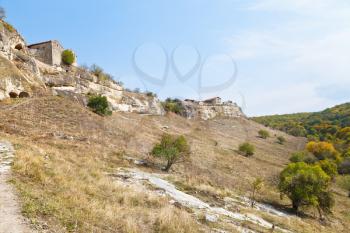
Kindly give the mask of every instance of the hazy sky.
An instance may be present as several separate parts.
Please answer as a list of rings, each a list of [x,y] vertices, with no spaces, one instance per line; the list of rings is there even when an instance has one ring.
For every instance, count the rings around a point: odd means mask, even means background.
[[[138,87],[142,89],[157,92],[161,98],[169,97],[192,98],[199,99],[218,95],[226,99],[231,99],[242,105],[247,115],[256,115],[310,111],[315,111],[350,100],[350,0],[344,0],[172,0],[61,0],[57,1],[37,0],[0,0],[0,5],[6,9],[9,21],[20,31],[29,44],[52,39],[59,40],[64,47],[73,49],[78,56],[78,64],[98,64],[131,89]]]

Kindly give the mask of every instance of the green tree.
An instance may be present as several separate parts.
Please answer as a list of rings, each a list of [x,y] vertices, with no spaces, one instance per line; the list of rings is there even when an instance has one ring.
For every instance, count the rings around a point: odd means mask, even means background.
[[[164,171],[169,171],[169,170],[174,163],[182,161],[190,156],[190,147],[185,137],[183,136],[176,136],[168,134],[164,134],[161,139],[160,143],[156,144],[153,148],[151,154],[155,157],[157,157],[163,159],[167,161],[167,163],[164,169]]]
[[[263,185],[263,180],[261,178],[257,178],[252,182],[251,187],[251,198],[250,196],[251,202],[251,207],[253,208],[256,202],[256,196],[261,189],[262,189]]]
[[[270,135],[268,131],[266,130],[260,130],[258,131],[259,137],[260,137],[264,139],[268,139],[266,138],[270,137]]]
[[[67,65],[72,65],[75,61],[75,55],[73,51],[68,49],[66,51],[65,49],[62,53],[62,62]]]
[[[239,148],[239,152],[248,157],[249,156],[250,156],[254,155],[255,151],[255,149],[254,145],[253,145],[248,142],[243,142],[245,143],[240,144],[238,150]]]
[[[322,169],[325,173],[333,179],[334,179],[337,174],[338,174],[337,170],[337,166],[335,162],[331,160],[327,159],[326,160],[322,160],[317,163]]]
[[[320,208],[324,208],[325,204],[323,199],[326,192],[328,192],[328,188],[330,183],[330,177],[323,171],[319,165],[309,165],[303,162],[289,164],[280,174],[280,181],[278,187],[281,193],[287,195],[292,202],[292,205],[295,212],[297,212],[300,206],[312,206]]]
[[[92,109],[92,111],[100,115],[111,115],[112,112],[110,111],[108,102],[106,97],[104,96],[99,95],[89,96],[88,107]]]
[[[328,142],[318,142],[310,141],[306,146],[306,150],[308,151],[317,157],[318,160],[331,159],[338,161],[339,161],[340,157],[339,153],[334,147],[332,143]]]

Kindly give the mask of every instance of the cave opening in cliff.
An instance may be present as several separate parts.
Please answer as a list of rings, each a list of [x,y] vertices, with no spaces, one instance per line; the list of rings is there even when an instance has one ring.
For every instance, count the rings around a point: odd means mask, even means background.
[[[30,96],[28,92],[20,92],[19,97],[20,98],[29,98]]]
[[[15,49],[20,51],[21,50],[23,49],[23,45],[21,44],[17,44],[15,47]]]
[[[14,92],[10,92],[9,94],[10,98],[17,98],[18,96],[18,94]]]

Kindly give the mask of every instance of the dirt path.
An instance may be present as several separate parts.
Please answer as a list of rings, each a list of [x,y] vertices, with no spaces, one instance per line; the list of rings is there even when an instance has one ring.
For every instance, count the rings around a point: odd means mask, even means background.
[[[26,223],[24,218],[21,216],[19,204],[18,204],[16,195],[14,193],[13,187],[6,182],[9,178],[11,169],[11,164],[14,155],[14,151],[12,146],[9,142],[0,141],[0,233],[33,233],[33,232]]]

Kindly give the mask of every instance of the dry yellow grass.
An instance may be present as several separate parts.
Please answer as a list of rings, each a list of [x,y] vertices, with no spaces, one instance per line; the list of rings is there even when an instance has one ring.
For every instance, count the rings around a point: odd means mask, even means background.
[[[92,113],[77,103],[58,97],[44,97],[18,103],[0,103],[0,136],[14,143],[16,148],[16,159],[13,166],[14,177],[12,181],[18,189],[23,201],[23,212],[34,221],[45,222],[57,232],[194,232],[207,231],[211,227],[206,223],[199,224],[192,214],[170,205],[168,198],[160,198],[150,193],[139,191],[117,184],[107,174],[119,167],[135,166],[124,159],[124,155],[160,163],[152,158],[148,154],[152,147],[164,132],[185,135],[192,146],[191,161],[181,164],[177,164],[172,168],[170,179],[182,189],[220,205],[220,199],[233,193],[245,195],[249,192],[251,181],[258,177],[264,178],[266,188],[258,199],[279,205],[290,204],[286,200],[281,202],[275,184],[275,178],[287,163],[291,152],[305,146],[305,139],[295,138],[273,130],[269,130],[272,137],[265,140],[257,137],[258,131],[264,127],[244,119],[218,119],[210,121],[187,120],[172,114],[164,117],[119,113],[104,118]],[[299,232],[303,227],[310,232],[345,232],[350,223],[349,200],[341,192],[337,197],[336,207],[330,225],[321,227],[317,219],[307,218],[300,222],[291,222],[286,226]],[[247,140],[254,144],[257,149],[253,157],[247,158],[240,155],[236,151],[239,144]],[[283,135],[288,141],[283,145],[277,144],[275,135]],[[161,172],[158,166],[143,168],[152,172]],[[276,219],[276,223],[281,224],[280,220]]]

